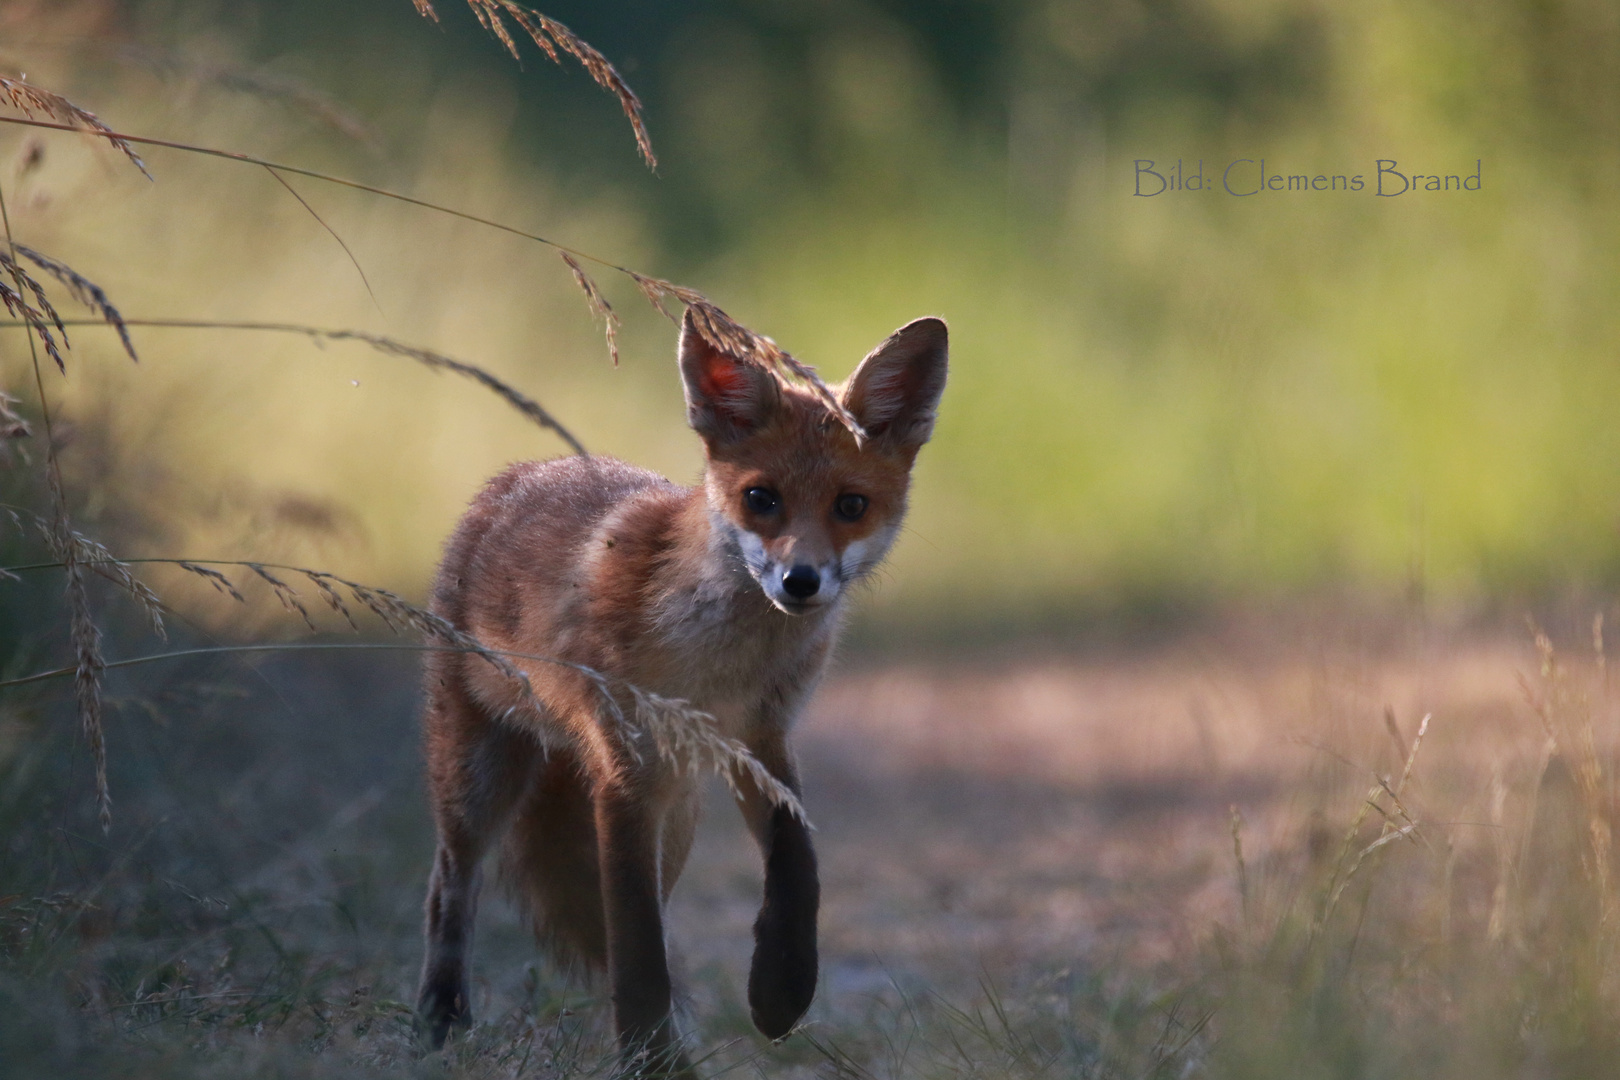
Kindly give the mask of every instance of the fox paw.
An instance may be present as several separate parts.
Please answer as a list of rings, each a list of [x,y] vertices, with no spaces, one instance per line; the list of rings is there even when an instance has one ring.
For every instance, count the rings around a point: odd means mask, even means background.
[[[773,1041],[785,1037],[806,1012],[814,997],[818,974],[817,957],[813,934],[799,936],[797,940],[784,933],[771,933],[769,927],[762,925],[759,930],[748,983],[748,997],[752,1021],[758,1030]]]
[[[430,1048],[436,1050],[442,1047],[452,1030],[464,1030],[471,1026],[472,1018],[464,988],[429,984],[423,987],[419,1000],[416,1018],[417,1035],[426,1042]]]

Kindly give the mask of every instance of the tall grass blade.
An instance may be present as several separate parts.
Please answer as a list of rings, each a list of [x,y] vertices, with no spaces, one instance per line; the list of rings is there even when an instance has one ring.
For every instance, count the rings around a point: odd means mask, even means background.
[[[273,168],[267,166],[266,171],[292,195],[299,203],[339,245],[355,269],[374,305],[381,313],[381,306],[365,272],[359,261],[343,238],[314,209],[292,185]]]
[[[837,420],[861,440],[867,436],[857,420],[845,409],[812,367],[796,359],[770,339],[745,328],[695,289],[679,286],[501,222],[375,186],[324,173],[238,153],[148,137],[111,133],[129,142],[213,156],[313,178],[418,206],[516,235],[630,276],[655,308],[667,316],[671,314],[661,301],[665,297],[677,298],[691,310],[698,330],[713,346],[760,364],[786,381],[805,384]],[[68,125],[14,117],[0,117],[0,122],[54,130],[77,130]]]
[[[45,474],[53,508],[52,526],[48,533],[55,553],[64,565],[70,617],[70,638],[77,662],[73,670],[81,727],[94,762],[98,816],[104,833],[110,831],[111,812],[101,700],[101,678],[104,665],[100,650],[101,636],[91,613],[83,576],[83,566],[71,522],[36,342],[36,335],[51,353],[49,333],[37,317],[28,336],[31,363],[46,437]],[[0,188],[0,223],[4,230],[7,252],[1,254],[13,280],[12,296],[25,312],[30,309],[20,297],[27,288],[57,320],[65,344],[67,336],[38,283],[29,278],[20,263],[3,190]],[[60,369],[66,370],[59,354],[53,354]]]
[[[678,771],[688,773],[711,768],[737,791],[739,776],[746,776],[773,804],[784,807],[808,825],[809,819],[797,795],[769,772],[744,744],[721,733],[716,717],[684,700],[662,696],[585,665],[561,659],[492,649],[432,611],[415,605],[389,590],[353,581],[324,570],[254,561],[145,558],[126,562],[173,565],[206,581],[218,591],[244,604],[246,597],[217,566],[242,566],[269,584],[279,601],[313,629],[308,610],[292,587],[269,571],[276,570],[303,576],[352,627],[357,629],[350,602],[369,610],[395,634],[412,631],[453,651],[476,655],[519,684],[535,707],[542,707],[527,675],[510,660],[523,659],[569,668],[585,677],[600,694],[610,719],[634,754],[639,737],[648,737],[659,756]],[[308,646],[246,645],[184,650],[101,664],[97,671],[166,659],[219,652],[328,647],[317,645]],[[0,689],[34,683],[75,673],[78,669],[62,668],[0,682]],[[8,572],[60,566],[70,570],[101,561],[76,559],[4,569]],[[630,714],[620,707],[617,690],[622,690],[633,704]],[[124,567],[108,553],[106,560]]]
[[[558,435],[579,455],[588,455],[580,441],[549,412],[533,399],[482,367],[433,351],[367,332],[343,329],[327,329],[299,324],[200,320],[122,319],[123,326],[140,328],[232,330],[299,334],[315,340],[360,342],[384,354],[412,360],[434,370],[448,371],[471,379],[493,392],[536,424]],[[96,321],[66,319],[65,326],[97,326],[102,324]],[[27,327],[27,322],[0,323],[0,329]]]

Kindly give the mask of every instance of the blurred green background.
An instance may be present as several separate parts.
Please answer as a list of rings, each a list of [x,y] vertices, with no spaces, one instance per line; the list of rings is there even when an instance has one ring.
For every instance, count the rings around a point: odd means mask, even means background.
[[[1604,588],[1620,578],[1616,216],[1620,143],[1620,8],[1606,0],[1327,3],[1308,0],[830,0],[826,2],[559,0],[538,5],[609,55],[644,100],[659,170],[644,169],[616,104],[571,63],[557,69],[530,47],[516,66],[458,2],[438,0],[439,29],[401,0],[180,2],[7,4],[0,58],[127,129],[329,170],[466,208],[700,290],[834,379],[895,326],[926,313],[950,320],[953,368],[936,439],[920,460],[911,525],[865,611],[869,629],[993,626],[1331,595],[1463,606],[1572,588]],[[19,236],[99,281],[128,316],[283,320],[382,332],[488,366],[535,394],[590,446],[689,480],[700,467],[696,439],[683,428],[672,329],[614,274],[598,278],[625,322],[617,371],[567,270],[545,247],[355,192],[294,180],[367,271],[375,303],[332,238],[261,170],[153,149],[154,185],[78,138],[0,130],[0,166]],[[354,347],[222,332],[143,330],[139,370],[99,330],[76,332],[69,379],[47,378],[75,425],[66,461],[87,495],[84,518],[131,553],[302,560],[420,595],[446,532],[481,481],[511,460],[563,451],[475,388]],[[1240,199],[1219,190],[1134,197],[1137,158],[1218,174],[1231,160],[1263,159],[1274,174],[1367,176],[1380,158],[1418,174],[1481,175],[1478,192],[1271,191]],[[231,82],[230,73],[298,82],[365,123],[367,140],[338,132],[317,110]],[[26,390],[21,336],[0,340],[1,386]]]

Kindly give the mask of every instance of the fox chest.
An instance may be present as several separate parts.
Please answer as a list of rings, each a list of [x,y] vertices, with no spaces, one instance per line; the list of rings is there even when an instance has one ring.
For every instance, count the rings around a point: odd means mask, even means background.
[[[798,699],[819,672],[830,646],[831,625],[825,618],[784,615],[746,594],[707,595],[697,592],[670,596],[652,611],[635,647],[627,651],[624,676],[658,693],[683,699],[714,715],[728,735],[739,738],[769,704]]]

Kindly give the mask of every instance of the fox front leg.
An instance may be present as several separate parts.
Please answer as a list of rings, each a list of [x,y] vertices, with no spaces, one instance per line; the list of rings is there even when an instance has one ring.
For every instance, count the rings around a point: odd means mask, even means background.
[[[808,824],[786,807],[774,805],[750,783],[741,783],[739,806],[762,851],[765,873],[763,901],[754,926],[755,947],[747,986],[752,1021],[761,1033],[774,1040],[788,1035],[813,1001],[818,977],[817,932],[819,885],[816,859]],[[774,745],[756,747],[754,753],[774,776],[797,795],[800,784],[784,745],[773,740]]]
[[[764,899],[754,927],[755,944],[748,984],[751,1017],[758,1030],[773,1040],[785,1037],[804,1014],[813,1000],[818,977],[817,934],[819,887],[816,860],[807,825],[784,807],[775,807],[767,824],[768,839],[762,844],[766,859]]]
[[[680,1044],[672,1016],[672,994],[663,927],[658,868],[658,829],[648,798],[617,783],[609,782],[598,785],[595,809],[601,871],[610,991],[619,1042],[627,1069],[641,1075],[694,1076]]]

